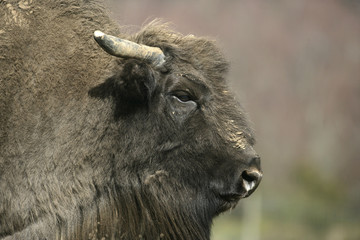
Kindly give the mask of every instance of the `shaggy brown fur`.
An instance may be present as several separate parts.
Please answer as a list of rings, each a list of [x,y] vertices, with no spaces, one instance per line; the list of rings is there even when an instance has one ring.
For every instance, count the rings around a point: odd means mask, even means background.
[[[251,166],[259,169],[259,159],[252,148],[254,137],[243,112],[227,89],[224,79],[228,65],[215,43],[207,39],[181,35],[172,31],[165,25],[155,22],[132,34],[120,28],[110,20],[98,2],[89,0],[30,0],[24,1],[0,0],[0,227],[0,239],[209,239],[212,218],[237,203],[232,200],[224,200],[221,196],[225,194],[246,194],[240,185],[243,171]],[[160,47],[166,55],[166,67],[159,71],[138,60],[128,59],[117,59],[107,54],[98,47],[92,36],[96,29],[143,44]],[[180,101],[183,91],[192,91],[191,101]]]

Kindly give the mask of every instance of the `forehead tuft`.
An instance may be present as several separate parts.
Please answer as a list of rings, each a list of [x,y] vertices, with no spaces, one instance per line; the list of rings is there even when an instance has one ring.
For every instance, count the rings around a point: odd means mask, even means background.
[[[158,21],[154,21],[143,27],[143,28],[137,33],[130,36],[130,40],[146,45],[159,47],[164,51],[166,55],[171,57],[176,64],[186,63],[191,65],[196,70],[200,72],[207,79],[212,80],[215,82],[220,82],[225,76],[228,70],[229,64],[222,52],[213,40],[203,37],[196,37],[193,35],[184,35],[173,30],[168,23],[163,23]]]

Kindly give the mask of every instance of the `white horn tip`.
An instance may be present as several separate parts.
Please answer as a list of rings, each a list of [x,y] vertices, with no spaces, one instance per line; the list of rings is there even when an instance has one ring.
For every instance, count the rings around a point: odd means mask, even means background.
[[[105,35],[104,33],[98,30],[94,31],[94,37],[96,38],[100,38]]]

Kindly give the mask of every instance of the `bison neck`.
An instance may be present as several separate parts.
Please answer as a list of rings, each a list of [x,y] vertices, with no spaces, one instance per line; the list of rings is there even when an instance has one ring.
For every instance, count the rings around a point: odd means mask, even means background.
[[[96,201],[89,207],[80,209],[76,219],[70,224],[64,224],[59,231],[60,238],[71,239],[121,239],[128,240],[132,239],[147,240],[166,239],[177,240],[190,239],[205,240],[210,238],[210,229],[212,218],[206,210],[205,204],[200,196],[189,197],[188,192],[186,193],[187,199],[181,197],[169,195],[155,186],[148,187],[139,185],[139,189],[125,189],[119,186],[114,189],[107,189],[99,190],[99,195]]]

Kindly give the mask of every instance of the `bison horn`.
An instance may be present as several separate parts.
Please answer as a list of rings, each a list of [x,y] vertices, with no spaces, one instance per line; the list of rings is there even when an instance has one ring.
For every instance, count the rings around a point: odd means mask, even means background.
[[[131,58],[135,58],[144,60],[156,67],[161,67],[165,62],[165,56],[161,49],[157,47],[152,47],[144,45],[138,44],[134,42],[118,38],[117,37],[105,34],[98,30],[94,32],[94,37],[97,43],[108,53],[114,56],[120,57]]]

